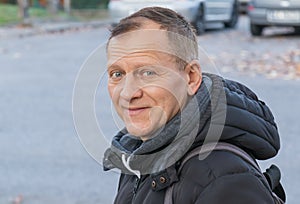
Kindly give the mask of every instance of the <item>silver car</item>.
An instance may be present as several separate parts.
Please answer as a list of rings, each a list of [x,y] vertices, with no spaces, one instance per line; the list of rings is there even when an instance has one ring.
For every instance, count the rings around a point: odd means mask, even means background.
[[[248,11],[249,16],[250,20],[250,30],[252,35],[257,36],[262,35],[263,29],[268,26],[293,26],[298,32],[300,29],[300,0],[253,0],[249,2]]]
[[[152,6],[159,6],[168,8],[176,11],[182,15],[190,22],[193,24],[196,30],[199,35],[205,31],[205,27],[206,23],[213,22],[220,22],[224,23],[225,27],[233,28],[237,24],[239,11],[239,5],[238,0],[177,0],[111,0],[108,5],[110,16],[114,24],[118,23],[120,19],[129,15],[137,11],[142,8]]]

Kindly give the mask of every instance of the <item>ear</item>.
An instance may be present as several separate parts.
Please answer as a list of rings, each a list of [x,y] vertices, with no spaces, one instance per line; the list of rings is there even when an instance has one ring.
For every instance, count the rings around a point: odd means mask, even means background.
[[[187,64],[185,68],[185,72],[188,77],[188,94],[191,96],[195,94],[199,88],[201,84],[202,80],[202,73],[200,65],[198,60],[193,60],[188,64]]]

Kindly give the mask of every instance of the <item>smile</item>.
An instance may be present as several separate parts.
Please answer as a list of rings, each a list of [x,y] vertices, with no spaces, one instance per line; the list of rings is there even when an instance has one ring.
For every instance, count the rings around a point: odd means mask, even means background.
[[[130,116],[136,116],[140,114],[146,110],[150,108],[148,107],[141,107],[137,108],[129,108],[124,111]]]

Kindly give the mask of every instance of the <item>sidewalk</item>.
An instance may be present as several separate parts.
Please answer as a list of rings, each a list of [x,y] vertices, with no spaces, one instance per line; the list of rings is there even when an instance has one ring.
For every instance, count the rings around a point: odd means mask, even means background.
[[[108,19],[103,19],[103,20],[84,22],[74,22],[70,21],[54,22],[33,22],[31,27],[10,26],[8,27],[0,27],[0,39],[17,38],[19,38],[31,36],[40,34],[51,33],[61,32],[73,30],[77,30],[87,28],[98,28],[110,24],[110,20]]]

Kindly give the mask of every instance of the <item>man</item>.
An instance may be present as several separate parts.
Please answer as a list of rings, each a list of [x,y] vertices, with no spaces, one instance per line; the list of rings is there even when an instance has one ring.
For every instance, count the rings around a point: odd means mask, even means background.
[[[202,74],[198,54],[197,40],[194,31],[190,25],[183,17],[171,10],[157,7],[143,9],[122,20],[112,31],[107,47],[108,65],[108,89],[117,113],[127,126],[114,137],[111,147],[106,151],[103,163],[106,170],[114,168],[122,169],[115,203],[129,204],[154,203],[164,203],[166,190],[173,186],[172,197],[173,203],[179,204],[200,203],[214,204],[239,203],[247,204],[260,203],[274,203],[272,196],[265,186],[263,180],[252,166],[236,155],[227,151],[213,151],[202,159],[194,157],[187,161],[179,172],[182,160],[189,152],[205,143],[222,141],[240,147],[256,159],[267,159],[276,155],[280,147],[277,129],[273,116],[267,106],[248,88],[236,82],[230,81],[212,74]]]

